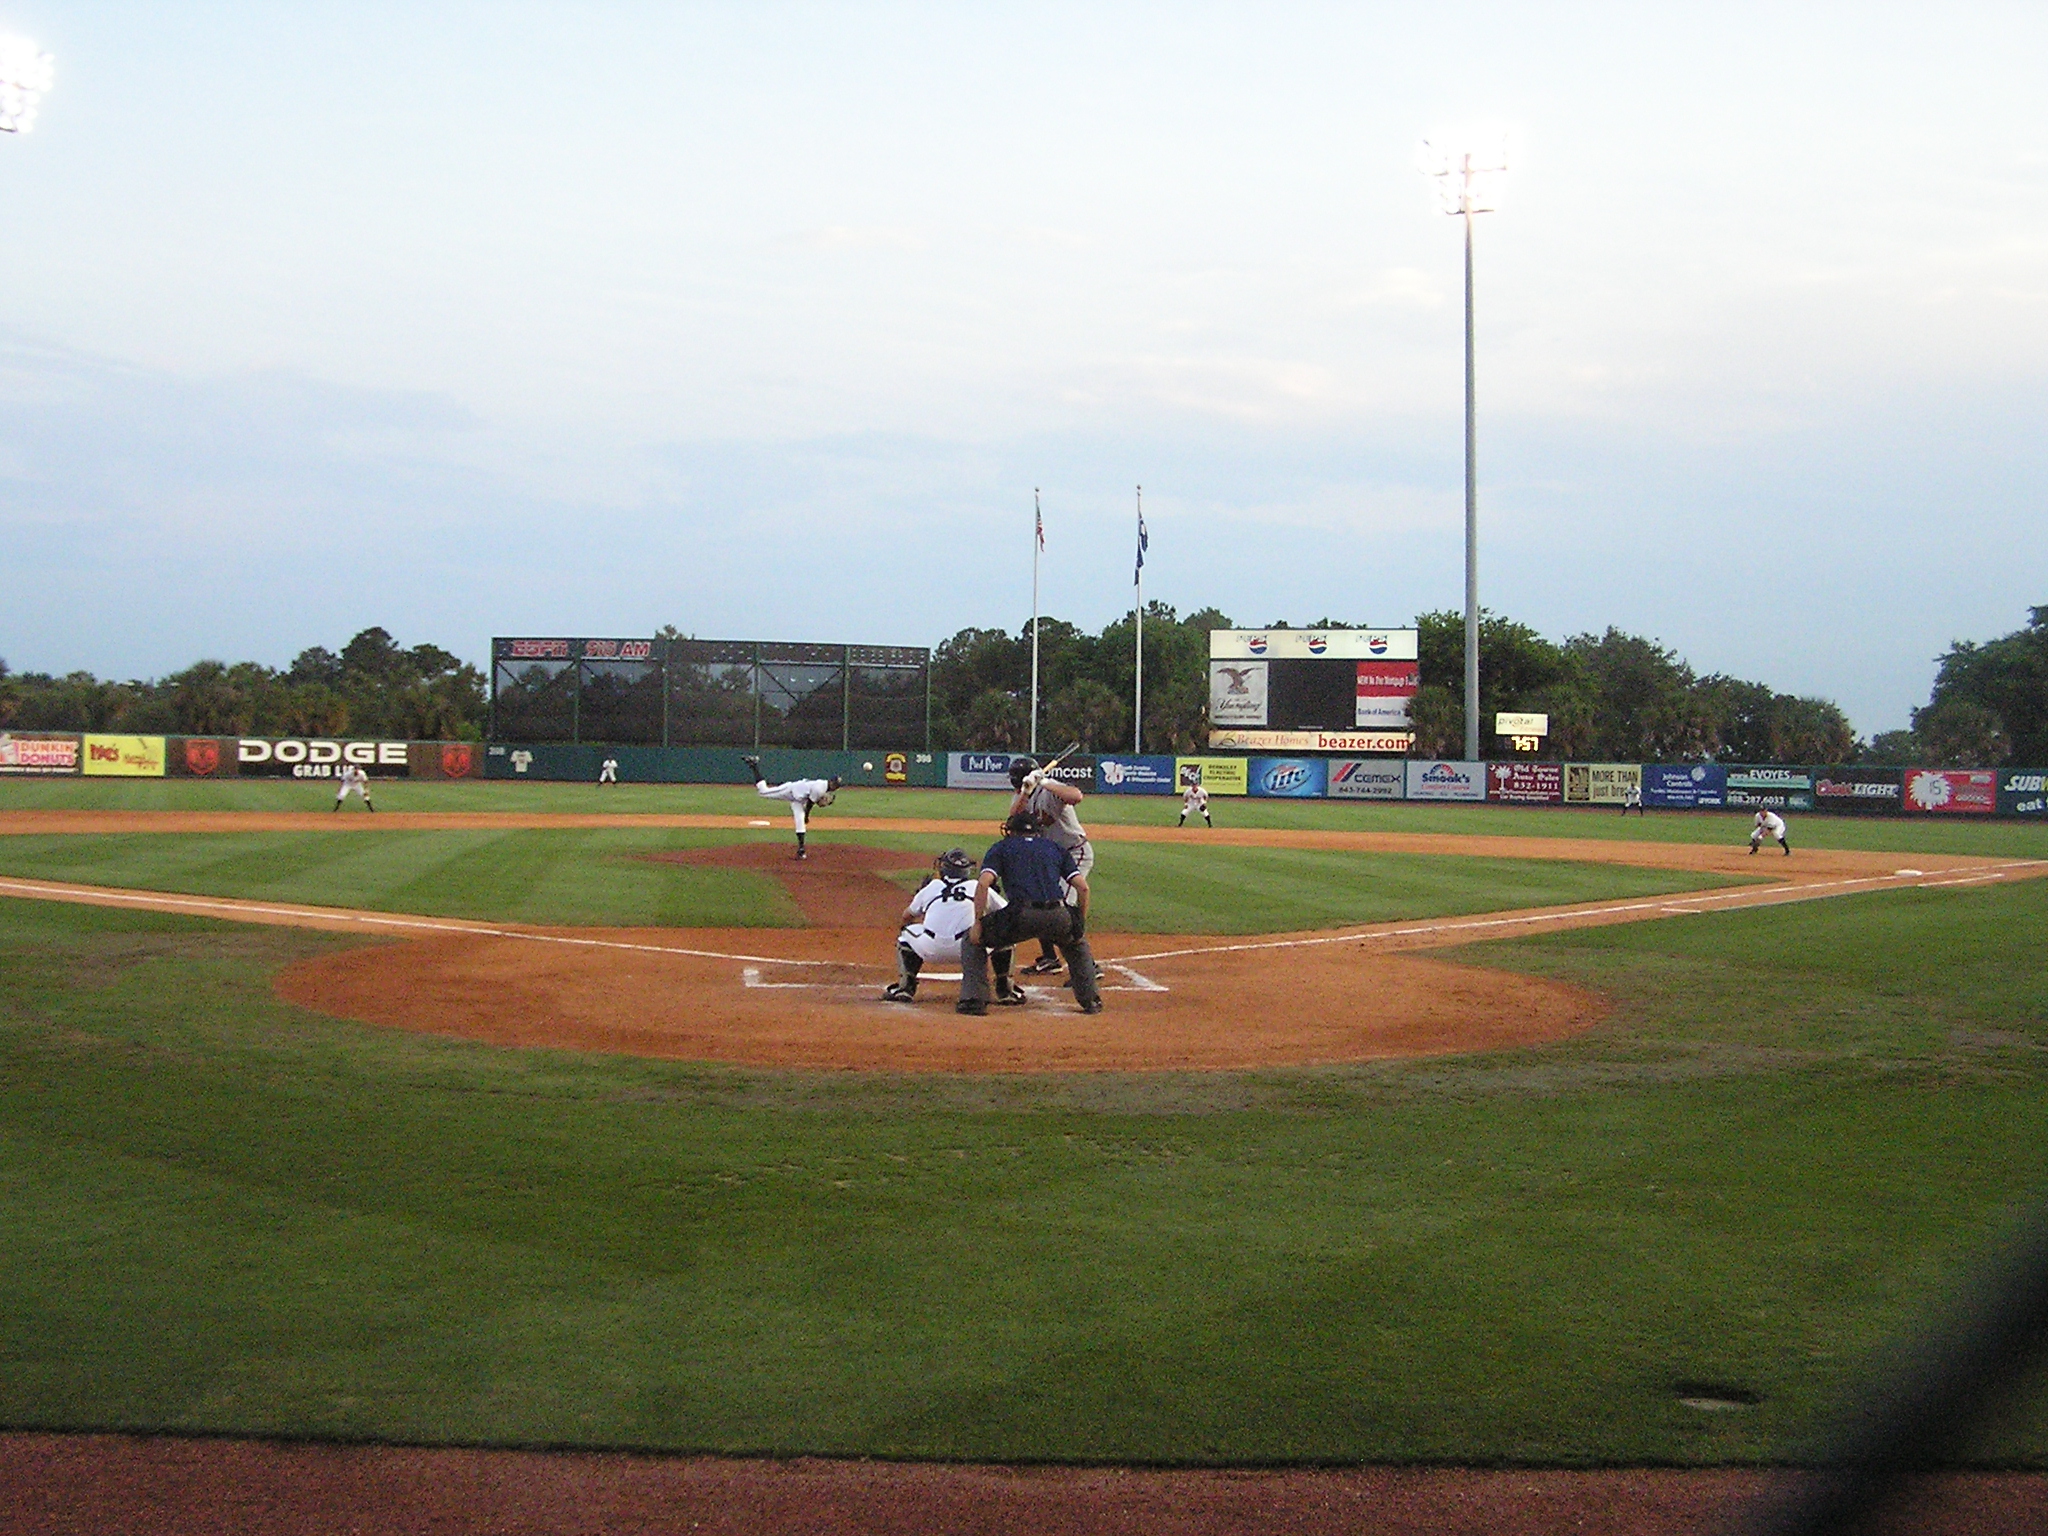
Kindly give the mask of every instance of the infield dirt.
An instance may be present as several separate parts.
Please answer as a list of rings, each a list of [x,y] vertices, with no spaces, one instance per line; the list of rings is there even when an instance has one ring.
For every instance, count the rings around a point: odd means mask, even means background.
[[[1832,851],[1750,857],[1742,846],[1359,832],[1239,830],[1200,834],[1223,845],[1580,861],[1769,879],[1769,883],[1666,896],[1248,938],[1178,938],[1102,933],[1091,938],[1106,973],[1110,1010],[1084,1017],[1060,986],[1034,986],[1032,1005],[974,1018],[953,1013],[951,983],[934,978],[914,1006],[881,1002],[906,889],[883,874],[917,867],[916,855],[847,841],[844,833],[887,832],[971,841],[990,831],[983,823],[838,818],[799,863],[783,836],[654,857],[760,871],[781,882],[812,927],[780,930],[556,929],[4,879],[0,894],[155,908],[237,920],[385,934],[404,940],[301,961],[277,977],[278,995],[300,1006],[362,1022],[508,1045],[622,1053],[772,1068],[958,1072],[1253,1070],[1471,1052],[1543,1043],[1595,1028],[1606,1012],[1597,995],[1559,982],[1431,960],[1414,952],[1492,938],[1898,888],[1999,880],[2048,873],[2048,863],[1930,855]],[[0,816],[0,833],[424,830],[611,826],[746,829],[757,818],[442,814],[340,817],[319,813],[10,812]],[[1176,840],[1174,828],[1103,827],[1102,842]]]

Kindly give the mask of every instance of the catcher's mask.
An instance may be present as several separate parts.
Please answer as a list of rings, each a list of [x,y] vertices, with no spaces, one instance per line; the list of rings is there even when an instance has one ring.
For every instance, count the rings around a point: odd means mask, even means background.
[[[943,880],[966,880],[974,870],[974,863],[963,850],[956,847],[941,855],[937,862],[937,870]]]
[[[1031,773],[1037,770],[1039,765],[1035,759],[1028,755],[1021,755],[1011,759],[1008,769],[1009,779],[1014,789],[1021,789],[1024,779]]]

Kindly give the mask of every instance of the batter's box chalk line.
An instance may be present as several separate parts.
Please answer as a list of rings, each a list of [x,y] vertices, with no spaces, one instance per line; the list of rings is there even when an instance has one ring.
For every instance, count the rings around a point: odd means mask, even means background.
[[[744,988],[761,990],[788,990],[867,991],[875,984],[871,981],[768,981],[759,967],[749,965],[742,970],[741,977]],[[1142,993],[1168,993],[1171,989],[1125,965],[1108,961],[1100,968],[1105,972],[1114,972],[1126,978],[1126,984],[1110,984],[1103,987],[1103,991]],[[921,970],[919,981],[958,982],[963,979],[961,973]]]

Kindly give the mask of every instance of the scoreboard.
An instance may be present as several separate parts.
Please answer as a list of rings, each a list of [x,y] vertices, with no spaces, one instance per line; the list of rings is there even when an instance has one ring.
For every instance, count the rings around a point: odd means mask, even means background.
[[[1411,704],[1419,682],[1418,633],[1415,629],[1210,630],[1209,743],[1218,749],[1406,753],[1412,742]]]

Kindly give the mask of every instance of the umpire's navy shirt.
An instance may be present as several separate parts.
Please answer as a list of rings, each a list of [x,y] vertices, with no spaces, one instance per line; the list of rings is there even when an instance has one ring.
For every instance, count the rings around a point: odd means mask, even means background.
[[[1011,902],[1056,905],[1065,902],[1064,879],[1077,873],[1079,868],[1071,851],[1041,837],[1012,835],[990,847],[982,863],[983,869],[994,872],[1002,882],[1004,893]]]

